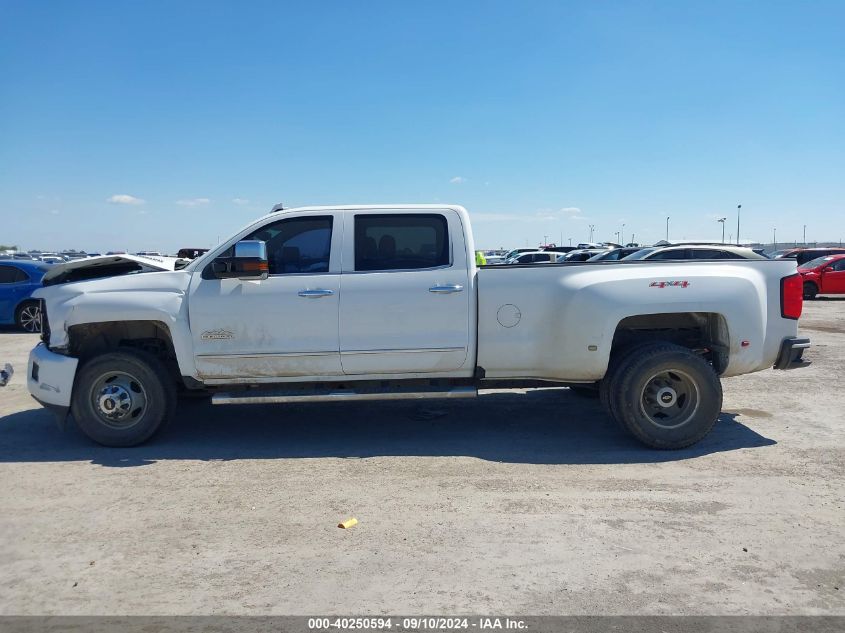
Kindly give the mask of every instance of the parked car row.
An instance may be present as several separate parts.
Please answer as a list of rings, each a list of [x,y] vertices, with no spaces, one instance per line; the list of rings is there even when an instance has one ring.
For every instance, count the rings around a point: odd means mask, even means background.
[[[804,299],[815,299],[818,294],[845,294],[845,248],[832,247],[783,249],[766,256],[761,249],[723,244],[696,243],[674,244],[660,244],[642,248],[634,245],[622,246],[608,243],[584,244],[574,247],[520,248],[511,250],[501,258],[488,258],[486,265],[504,264],[513,265],[583,262],[650,260],[654,261],[795,259],[798,265],[798,272],[802,275]]]
[[[98,252],[70,251],[53,252],[32,250],[27,252],[0,252],[0,260],[38,261],[51,264],[103,256]],[[184,259],[193,259],[207,252],[208,248],[183,248],[178,251],[177,258]],[[145,250],[134,253],[135,256],[160,258],[169,256],[153,250]],[[123,250],[107,251],[105,255],[124,255],[129,253]]]
[[[580,244],[576,247],[551,247],[543,250],[523,248],[511,250],[500,263],[487,258],[485,264],[490,265],[501,263],[506,265],[525,264],[559,263],[637,260],[643,259],[652,260],[669,260],[673,261],[688,260],[755,259],[768,259],[755,249],[727,245],[695,244],[656,246],[642,248],[638,246],[622,246],[615,244]]]
[[[799,267],[815,259],[827,256],[845,254],[845,248],[839,247],[821,247],[817,248],[795,248],[776,251],[769,256],[773,259],[795,259]]]

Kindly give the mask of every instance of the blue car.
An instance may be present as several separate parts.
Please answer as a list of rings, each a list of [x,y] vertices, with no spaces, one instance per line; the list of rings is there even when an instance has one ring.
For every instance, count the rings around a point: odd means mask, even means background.
[[[40,306],[38,301],[30,298],[33,292],[42,286],[42,278],[50,266],[41,262],[17,260],[0,260],[0,324],[15,324],[26,331],[36,333],[41,329]]]

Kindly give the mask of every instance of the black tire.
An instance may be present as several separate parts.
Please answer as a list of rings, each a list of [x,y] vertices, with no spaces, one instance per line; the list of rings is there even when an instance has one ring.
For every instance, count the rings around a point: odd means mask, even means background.
[[[176,403],[176,390],[169,373],[161,361],[148,353],[137,350],[119,350],[91,358],[79,370],[75,380],[70,409],[78,426],[93,441],[108,447],[126,447],[138,445],[150,438],[173,414]]]
[[[618,366],[608,396],[613,414],[626,430],[647,446],[659,449],[680,449],[693,445],[709,433],[721,412],[722,390],[719,378],[708,362],[688,349],[671,343],[657,343],[637,348],[636,353],[626,354]]]
[[[37,333],[41,332],[41,327],[40,304],[38,301],[23,301],[17,308],[15,314],[15,321],[18,327],[29,333]]]
[[[599,398],[599,390],[597,385],[570,385],[568,388],[571,393],[581,398],[590,399],[595,399]]]
[[[803,298],[809,300],[813,300],[817,298],[819,288],[814,282],[808,281],[803,283]]]
[[[609,361],[607,370],[604,377],[599,384],[599,396],[601,404],[605,411],[612,417],[616,417],[613,407],[613,403],[610,394],[615,391],[614,380],[618,373],[618,368],[627,357],[631,354],[636,354],[640,348],[646,348],[649,346],[654,345],[654,341],[642,341],[629,344],[614,350],[611,354]]]

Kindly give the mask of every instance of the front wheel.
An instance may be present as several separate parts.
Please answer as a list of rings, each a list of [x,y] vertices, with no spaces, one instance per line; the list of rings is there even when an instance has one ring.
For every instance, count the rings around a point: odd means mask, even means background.
[[[72,396],[71,411],[78,426],[93,441],[109,447],[125,447],[137,445],[149,439],[172,414],[176,401],[174,384],[168,380],[169,372],[157,358],[144,352],[133,350],[106,353],[88,360],[82,367],[77,375]]]
[[[722,392],[720,380],[709,363],[686,348],[671,343],[657,343],[637,349],[636,353],[626,356],[617,368],[609,395],[613,416],[636,438],[654,449],[681,449],[696,443],[708,434],[718,418],[722,404]]]

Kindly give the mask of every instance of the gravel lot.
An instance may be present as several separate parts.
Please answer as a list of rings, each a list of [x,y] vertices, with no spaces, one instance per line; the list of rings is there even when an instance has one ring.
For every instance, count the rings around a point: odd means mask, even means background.
[[[220,407],[197,401],[181,404],[178,419],[144,447],[115,450],[94,446],[71,425],[63,433],[28,395],[22,373],[36,336],[0,331],[0,364],[11,361],[19,372],[0,395],[0,614],[367,614],[390,613],[647,614],[845,614],[845,300],[828,299],[806,304],[800,329],[812,339],[811,367],[791,372],[768,371],[725,381],[725,409],[713,433],[696,447],[675,453],[642,449],[602,413],[598,405],[558,388],[491,394],[468,402]],[[350,530],[339,530],[336,523],[354,515],[361,523]]]

